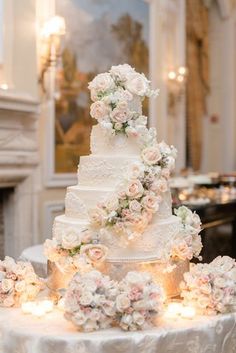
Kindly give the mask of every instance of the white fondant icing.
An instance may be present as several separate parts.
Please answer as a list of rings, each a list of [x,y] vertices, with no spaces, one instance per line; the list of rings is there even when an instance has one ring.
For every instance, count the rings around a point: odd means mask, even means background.
[[[124,156],[109,156],[92,155],[86,156],[80,158],[80,164],[78,168],[78,181],[79,185],[89,186],[106,187],[114,187],[122,181],[125,177],[127,172],[127,168],[132,164],[140,160],[139,156],[128,157]]]
[[[138,140],[138,138],[134,137],[128,137],[124,134],[120,133],[116,135],[112,136],[107,134],[100,126],[101,125],[97,125],[92,127],[90,146],[92,154],[98,155],[113,156],[121,155],[128,156],[140,156],[140,146]]]

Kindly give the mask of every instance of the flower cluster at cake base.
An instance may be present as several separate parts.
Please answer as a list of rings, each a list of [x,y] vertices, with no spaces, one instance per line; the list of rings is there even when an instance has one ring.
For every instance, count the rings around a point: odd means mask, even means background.
[[[138,272],[129,272],[123,280],[119,283],[113,281],[107,276],[103,275],[98,271],[92,271],[84,275],[77,273],[71,281],[65,295],[64,302],[65,317],[72,322],[82,331],[92,331],[107,328],[111,326],[118,325],[124,330],[138,330],[146,328],[152,324],[152,320],[161,312],[164,297],[162,289],[152,281],[151,277],[148,273]]]
[[[70,283],[65,296],[64,306],[65,310],[65,317],[78,327],[81,330],[87,332],[110,327],[114,321],[116,312],[115,307],[115,299],[117,295],[117,283],[113,281],[107,276],[102,275],[99,271],[92,271],[84,275],[78,273],[75,275]]]
[[[149,273],[141,272],[129,272],[123,280],[119,283],[118,288],[119,293],[116,300],[117,319],[120,327],[124,330],[134,331],[150,327],[154,318],[161,313],[164,300],[163,289],[153,282]]]
[[[202,249],[202,245],[200,233],[201,229],[201,221],[198,215],[194,212],[184,206],[182,206],[174,211],[176,215],[180,220],[180,226],[175,236],[174,235],[168,245],[169,251],[168,255],[173,259],[186,260],[190,260],[194,257],[201,259],[199,255]]]
[[[128,136],[146,136],[148,131],[146,127],[147,123],[147,118],[138,112],[135,103],[141,105],[141,98],[158,95],[158,91],[151,90],[150,83],[144,75],[136,72],[134,68],[127,64],[122,64],[124,65],[112,66],[109,72],[98,74],[89,84],[89,88],[91,91],[91,98],[94,102],[91,106],[90,112],[91,116],[97,120],[102,128],[109,134],[112,135],[116,133],[124,133]]]
[[[170,147],[163,142],[145,147],[142,151],[140,161],[133,164],[128,169],[123,181],[119,186],[117,192],[104,201],[99,203],[95,209],[89,210],[90,219],[92,225],[98,228],[103,236],[112,230],[121,236],[125,246],[128,241],[133,240],[144,232],[148,225],[151,221],[154,214],[158,212],[160,205],[163,200],[163,196],[168,190],[168,181],[171,172],[174,167],[176,155],[176,151],[174,147]]]
[[[43,282],[35,273],[31,263],[27,262],[20,261],[16,262],[13,258],[7,256],[3,261],[0,261],[0,306],[7,307],[18,306],[24,302],[34,300],[40,291],[43,287]]]
[[[99,243],[97,235],[92,230],[86,229],[79,231],[72,227],[62,234],[58,233],[53,239],[47,239],[44,244],[44,251],[45,255],[50,261],[55,263],[61,271],[72,271],[79,270],[83,272],[89,271],[96,265],[104,261],[106,257],[107,253],[107,248],[103,245]]]
[[[190,272],[184,274],[184,280],[181,284],[181,295],[183,298],[185,304],[193,306],[199,314],[208,315],[212,315],[234,311],[236,310],[236,264],[235,260],[227,256],[218,256],[209,264],[202,264],[192,265]]]

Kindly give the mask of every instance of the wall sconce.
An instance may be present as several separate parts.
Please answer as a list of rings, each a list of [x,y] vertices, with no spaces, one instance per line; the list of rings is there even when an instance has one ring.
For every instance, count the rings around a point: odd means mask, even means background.
[[[39,83],[41,86],[43,93],[46,93],[45,82],[45,74],[51,67],[56,66],[56,64],[61,55],[60,50],[61,40],[61,36],[65,35],[66,31],[65,21],[63,17],[59,16],[54,16],[44,23],[41,29],[40,34],[40,50],[41,54],[40,56],[41,64],[41,68],[39,78]]]
[[[187,78],[188,71],[186,67],[182,66],[179,66],[176,70],[172,70],[168,72],[167,76],[168,96],[168,104],[169,112],[174,116],[175,112],[177,104],[180,100],[185,91],[185,89]]]

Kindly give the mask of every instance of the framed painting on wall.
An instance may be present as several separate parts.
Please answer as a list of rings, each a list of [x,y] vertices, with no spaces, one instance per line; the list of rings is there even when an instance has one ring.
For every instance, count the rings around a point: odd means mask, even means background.
[[[62,40],[60,61],[55,71],[54,82],[55,91],[50,113],[51,119],[50,131],[53,143],[51,153],[51,169],[49,181],[49,186],[63,186],[75,182],[75,177],[80,156],[90,154],[90,134],[92,126],[95,122],[90,116],[90,97],[87,83],[98,73],[106,71],[113,65],[128,63],[149,77],[149,4],[142,0],[55,0],[55,14],[64,17],[66,25],[66,33]],[[148,101],[144,101],[144,113],[148,114]]]

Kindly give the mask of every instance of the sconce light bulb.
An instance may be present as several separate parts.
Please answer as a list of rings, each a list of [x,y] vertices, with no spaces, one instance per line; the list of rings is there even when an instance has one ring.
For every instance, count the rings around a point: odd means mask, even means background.
[[[184,77],[182,75],[178,75],[177,77],[177,81],[180,83],[182,83],[184,81]]]
[[[180,66],[178,70],[178,73],[183,76],[185,76],[187,72],[187,71],[186,67],[182,66]]]
[[[170,71],[168,74],[168,78],[171,80],[175,80],[176,79],[176,75],[175,71]]]
[[[65,22],[64,18],[60,16],[54,16],[44,23],[42,30],[42,36],[47,38],[53,35],[57,36],[61,36],[65,34],[66,29]]]

